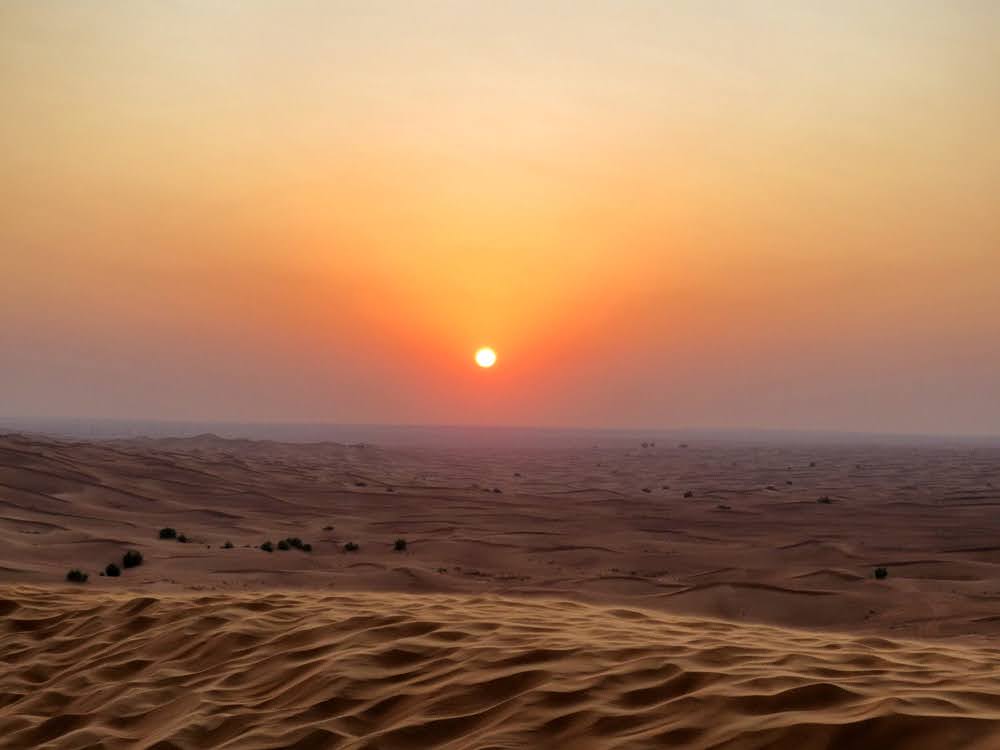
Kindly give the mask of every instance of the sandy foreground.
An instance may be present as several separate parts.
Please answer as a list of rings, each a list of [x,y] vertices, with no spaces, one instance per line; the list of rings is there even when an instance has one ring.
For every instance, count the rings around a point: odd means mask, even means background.
[[[645,443],[622,437],[559,445],[392,447],[276,443],[199,438],[86,442],[8,435],[0,445],[0,747],[457,748],[1000,748],[1000,447],[988,444],[742,444],[731,442]],[[143,552],[144,563],[113,579],[98,574],[130,548]],[[298,536],[313,550],[260,550],[259,545]],[[186,535],[188,543],[157,538],[166,525]],[[90,574],[86,584],[65,583],[70,567]],[[875,581],[874,567],[887,567],[888,579]]]

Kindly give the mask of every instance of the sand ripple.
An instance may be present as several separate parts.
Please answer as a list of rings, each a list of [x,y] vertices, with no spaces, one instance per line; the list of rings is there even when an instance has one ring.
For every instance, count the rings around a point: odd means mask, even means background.
[[[15,587],[0,591],[0,746],[11,748],[367,748],[385,750],[436,747],[463,748],[842,748],[1000,748],[1000,652],[990,649],[823,634],[549,600],[516,600],[493,597],[314,592],[151,596]]]

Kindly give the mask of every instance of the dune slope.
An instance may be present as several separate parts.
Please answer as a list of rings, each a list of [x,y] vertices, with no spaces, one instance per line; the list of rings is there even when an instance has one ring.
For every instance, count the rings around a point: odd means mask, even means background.
[[[547,599],[515,600],[500,597],[297,591],[158,595],[20,586],[0,590],[0,746],[10,748],[369,748],[373,749],[562,747],[590,749],[663,747],[818,750],[824,748],[988,748],[1000,746],[1000,652],[986,648],[807,632]]]

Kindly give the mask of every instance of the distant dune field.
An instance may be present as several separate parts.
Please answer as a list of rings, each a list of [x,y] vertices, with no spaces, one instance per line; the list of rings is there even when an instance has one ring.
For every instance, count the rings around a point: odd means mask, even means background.
[[[769,444],[728,441],[645,441],[605,435],[573,444],[396,447],[197,438],[87,442],[22,435],[0,435],[0,748],[51,748],[607,748],[1000,748],[1000,528],[1000,448],[989,444]],[[102,576],[129,549],[142,553],[142,565]],[[89,575],[86,584],[65,581],[71,567]],[[169,526],[185,541],[159,536]]]

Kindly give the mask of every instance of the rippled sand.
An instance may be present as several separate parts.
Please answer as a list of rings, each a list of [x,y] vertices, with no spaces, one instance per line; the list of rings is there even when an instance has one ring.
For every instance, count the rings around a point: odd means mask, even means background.
[[[0,734],[3,747],[308,748],[657,748],[675,746],[694,748],[994,748],[1000,745],[1000,671],[995,650],[805,632],[553,600],[513,600],[497,597],[298,592],[156,596],[16,587],[2,592]]]
[[[414,448],[232,441],[215,438],[79,442],[12,435],[0,439],[0,748],[632,748],[943,749],[1000,747],[1000,515],[1000,447],[978,445],[748,445],[729,443],[654,444],[602,436],[602,443]],[[98,575],[127,548],[141,551],[146,561],[115,579]],[[261,551],[260,542],[292,536],[312,544],[312,551]],[[64,576],[71,566],[90,573],[88,583],[69,587]],[[163,525],[186,533],[188,544],[157,538]],[[888,566],[888,579],[873,580],[875,565]],[[408,540],[405,552],[392,550],[396,537]]]

